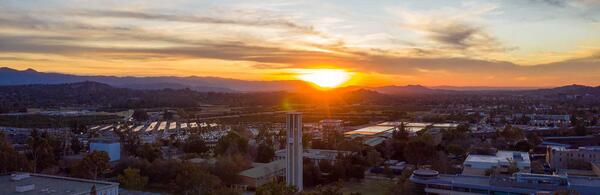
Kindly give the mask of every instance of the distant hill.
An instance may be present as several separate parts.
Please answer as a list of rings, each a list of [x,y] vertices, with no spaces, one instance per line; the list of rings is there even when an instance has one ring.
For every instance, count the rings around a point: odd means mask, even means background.
[[[0,113],[23,111],[28,108],[49,108],[72,107],[105,108],[144,108],[167,107],[190,107],[209,104],[216,105],[229,105],[236,106],[259,105],[277,105],[290,93],[286,92],[254,92],[242,93],[202,92],[194,91],[188,88],[184,89],[170,89],[150,90],[146,89],[142,90],[114,87],[106,84],[90,81],[82,82],[62,84],[40,84],[0,86]]]
[[[197,76],[185,77],[164,76],[156,77],[137,77],[97,76],[86,76],[67,74],[39,72],[33,69],[29,69],[21,71],[5,67],[0,69],[0,86],[13,85],[42,84],[57,84],[93,81],[103,83],[117,87],[137,89],[162,89],[166,88],[179,89],[187,88],[199,91],[232,92],[234,91],[245,92],[268,91],[300,91],[314,89],[311,85],[305,82],[292,80],[268,81],[251,81],[213,77],[195,77]]]
[[[429,88],[419,85],[408,85],[404,86],[388,86],[373,88],[369,89],[380,93],[389,94],[431,94],[446,93],[450,92],[450,91],[438,89],[433,89]]]
[[[33,69],[29,69],[21,71],[9,68],[0,68],[0,86],[40,84],[56,84],[73,83],[91,81],[102,83],[119,88],[151,90],[166,89],[188,89],[200,92],[268,92],[277,91],[300,92],[314,92],[316,89],[310,84],[304,81],[292,80],[266,81],[252,81],[214,77],[198,77],[194,76],[188,77],[163,76],[157,77],[128,77],[106,76],[86,76],[67,74],[39,72]],[[585,94],[600,95],[600,87],[595,87],[579,85],[573,85],[544,89],[505,87],[459,87],[447,86],[427,87],[419,85],[408,85],[404,86],[393,86],[371,87],[352,86],[335,89],[336,91],[345,92],[350,92],[363,89],[384,94],[402,95],[429,94],[455,94],[476,93],[495,94],[493,93],[512,94],[537,94],[541,95],[558,94]]]
[[[560,87],[545,89],[530,90],[526,92],[529,93],[544,95],[561,95],[559,94],[566,95],[593,95],[600,96],[600,86],[595,87],[589,86],[580,85],[572,84],[574,85],[569,85]]]

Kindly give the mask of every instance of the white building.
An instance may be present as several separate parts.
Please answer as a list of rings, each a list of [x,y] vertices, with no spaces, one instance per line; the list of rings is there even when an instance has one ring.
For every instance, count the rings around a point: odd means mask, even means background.
[[[93,188],[95,188],[96,194],[101,195],[119,195],[119,184],[111,182],[92,180],[74,178],[48,175],[27,173],[16,173],[11,175],[0,175],[0,194],[5,195],[22,195],[45,194],[77,195],[82,194],[91,194]]]
[[[531,172],[531,164],[528,152],[508,151],[499,151],[494,155],[480,155],[470,154],[464,162],[463,165],[463,170],[462,174],[467,175],[485,175],[486,170],[492,169],[496,169],[502,172],[506,172],[510,165],[511,161],[516,163],[516,165],[520,172]]]
[[[109,161],[116,161],[120,160],[120,142],[119,142],[115,140],[105,139],[98,139],[90,141],[90,151],[103,151],[107,153],[109,157]]]

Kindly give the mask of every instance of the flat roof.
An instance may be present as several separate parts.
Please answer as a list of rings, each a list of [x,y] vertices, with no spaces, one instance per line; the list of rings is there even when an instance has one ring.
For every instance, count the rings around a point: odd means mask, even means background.
[[[97,191],[109,188],[118,187],[118,183],[102,181],[73,178],[41,174],[28,174],[31,176],[18,181],[11,180],[11,174],[7,175],[0,175],[0,194],[17,194],[21,195],[50,194],[83,194],[90,193],[91,188],[95,185]],[[16,186],[28,185],[31,184],[35,184],[35,189],[25,192],[15,192]]]
[[[452,175],[440,174],[436,179],[420,179],[411,175],[410,180],[414,182],[431,184],[448,185],[448,186],[465,187],[477,189],[505,191],[524,193],[533,193],[541,191],[546,191],[548,190],[536,189],[534,185],[529,188],[525,188],[516,186],[499,186],[490,184],[491,180],[489,176],[458,175]],[[579,193],[583,195],[594,194],[600,190],[600,178],[596,177],[567,176],[569,184],[568,188],[574,189]]]
[[[522,165],[522,163],[525,163],[530,162],[529,154],[527,152],[511,151],[499,151],[494,155],[480,155],[472,154],[468,155],[468,156],[464,163],[466,164],[475,165],[483,163],[488,164],[493,164],[501,162],[508,162],[507,158],[508,159],[513,159],[514,155],[515,154],[519,154],[522,158],[522,160],[516,160],[517,165]]]
[[[373,135],[387,131],[391,131],[395,129],[395,127],[391,126],[385,126],[373,125],[375,126],[370,126],[359,129],[352,131],[344,133],[344,134],[349,135],[359,134],[360,135]]]

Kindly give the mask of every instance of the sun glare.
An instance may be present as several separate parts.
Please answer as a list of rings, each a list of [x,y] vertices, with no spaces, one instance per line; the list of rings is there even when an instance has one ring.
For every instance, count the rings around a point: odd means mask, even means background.
[[[337,87],[346,82],[350,79],[351,73],[344,70],[336,69],[307,69],[301,71],[297,77],[302,80],[316,84],[320,87],[327,88],[333,88]]]

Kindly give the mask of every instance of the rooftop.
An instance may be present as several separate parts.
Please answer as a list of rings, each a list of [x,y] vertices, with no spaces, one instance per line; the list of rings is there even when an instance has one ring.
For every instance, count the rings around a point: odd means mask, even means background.
[[[600,178],[596,177],[561,176],[551,175],[541,175],[537,174],[519,173],[521,174],[516,174],[512,177],[496,178],[485,176],[461,175],[450,175],[440,174],[436,177],[431,177],[421,178],[417,177],[413,174],[410,179],[414,182],[431,184],[446,185],[458,187],[464,187],[476,189],[481,189],[501,191],[509,191],[529,194],[541,191],[546,191],[564,187],[557,183],[553,184],[545,183],[545,181],[566,179],[568,182],[568,188],[574,189],[582,195],[593,194],[600,190]],[[540,183],[535,183],[534,181],[540,181]]]
[[[258,164],[254,167],[243,171],[238,174],[240,175],[252,178],[256,178],[267,175],[269,174],[286,168],[286,163],[285,159],[280,159],[282,160],[278,160],[267,163],[262,164]]]
[[[23,195],[46,194],[85,194],[90,192],[91,188],[95,185],[97,190],[100,190],[114,187],[118,187],[119,184],[110,182],[73,178],[40,174],[19,173],[23,178],[17,181],[11,179],[11,175],[0,175],[0,194],[18,194]],[[29,185],[31,184],[35,185],[35,189],[24,192],[17,192],[15,187],[20,186]],[[29,177],[25,176],[29,174]]]
[[[509,151],[499,151],[494,155],[480,155],[472,154],[468,155],[468,156],[464,163],[467,164],[475,165],[484,163],[487,164],[508,163],[508,159],[514,160],[518,163],[517,164],[530,162],[529,155],[527,152]],[[486,168],[488,167],[484,167],[482,168]]]
[[[344,133],[347,135],[353,135],[357,134],[362,135],[373,135],[381,133],[388,131],[392,131],[396,128],[392,126],[383,126],[373,125],[375,126],[371,126]]]

